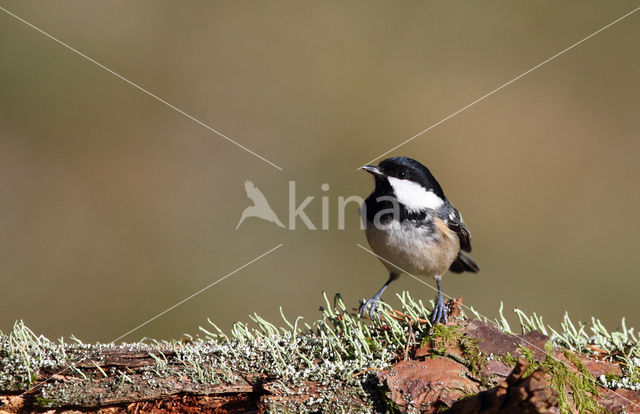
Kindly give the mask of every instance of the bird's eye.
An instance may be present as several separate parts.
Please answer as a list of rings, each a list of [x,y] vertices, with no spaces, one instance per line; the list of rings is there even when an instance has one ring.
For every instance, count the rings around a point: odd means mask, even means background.
[[[404,179],[407,175],[406,171],[404,170],[399,170],[398,173],[398,178]]]

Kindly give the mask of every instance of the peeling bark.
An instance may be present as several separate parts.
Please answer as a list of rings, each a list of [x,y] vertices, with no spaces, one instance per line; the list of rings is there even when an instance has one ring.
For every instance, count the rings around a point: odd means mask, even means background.
[[[181,412],[194,413],[269,412],[269,407],[290,403],[302,404],[311,399],[321,399],[324,394],[323,384],[311,381],[295,384],[284,384],[276,378],[269,378],[259,372],[225,372],[212,370],[216,381],[200,381],[182,374],[179,368],[184,364],[173,351],[153,355],[139,350],[100,346],[94,349],[88,358],[79,360],[74,370],[69,369],[64,372],[38,372],[38,381],[47,381],[49,391],[54,390],[58,399],[50,401],[39,386],[24,395],[0,395],[0,414],[24,412],[166,413]],[[390,403],[402,412],[439,412],[443,410],[455,414],[558,413],[558,392],[552,387],[550,374],[539,368],[527,376],[528,361],[520,359],[514,368],[507,363],[506,355],[518,356],[522,346],[531,348],[535,360],[542,361],[547,357],[543,351],[548,337],[536,332],[516,336],[507,334],[487,324],[475,320],[460,322],[459,326],[446,326],[455,329],[455,339],[438,338],[420,347],[415,344],[399,351],[398,363],[379,373],[367,368],[355,375],[367,375],[374,388],[382,386],[384,391],[369,395],[379,399],[379,406],[372,406],[370,412]],[[598,389],[600,395],[593,396],[600,405],[611,412],[639,413],[640,391]],[[622,371],[618,364],[577,355],[570,360],[560,351],[554,350],[554,356],[574,372],[585,370],[596,378],[604,374],[620,375]],[[351,406],[362,407],[368,399],[344,393],[339,401],[332,401],[350,411]],[[469,360],[469,349],[463,349],[463,339],[472,341],[482,364]],[[154,372],[160,361],[171,369]],[[564,392],[571,403],[572,396],[568,387]],[[43,409],[40,404],[54,408]]]
[[[536,370],[529,376],[523,377],[529,365],[526,360],[520,359],[508,378],[502,381],[495,387],[454,403],[447,412],[451,414],[524,414],[553,413],[557,412],[558,392],[549,386],[550,379],[547,373],[541,369]]]

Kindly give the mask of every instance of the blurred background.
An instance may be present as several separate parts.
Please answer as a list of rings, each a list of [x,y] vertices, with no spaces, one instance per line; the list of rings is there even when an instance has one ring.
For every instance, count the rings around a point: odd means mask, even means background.
[[[2,1],[2,6],[280,166],[282,172],[218,136],[0,10],[0,330],[7,332],[17,318],[47,337],[75,336],[87,341],[110,341],[279,244],[283,246],[125,338],[180,338],[183,333],[196,334],[208,317],[225,329],[255,312],[280,324],[279,307],[289,316],[303,315],[308,322],[316,319],[323,293],[341,293],[350,307],[376,292],[387,276],[384,266],[354,243],[366,244],[354,203],[347,209],[345,230],[337,230],[337,196],[368,195],[374,184],[370,176],[356,168],[635,8],[637,1],[369,2],[262,2],[74,1],[42,2]],[[409,156],[429,165],[471,228],[480,275],[447,275],[443,291],[495,318],[500,303],[543,315],[546,321],[556,326],[566,310],[575,321],[597,316],[612,329],[625,317],[629,326],[638,326],[640,199],[639,127],[640,97],[640,13],[626,19],[390,154]],[[252,179],[284,223],[288,222],[288,182],[295,179],[298,203],[307,196],[316,196],[305,211],[318,228],[322,217],[320,196],[330,197],[330,230],[308,230],[299,220],[294,231],[251,217],[235,230],[242,210],[250,204],[242,184]],[[388,302],[398,304],[395,293],[405,290],[424,301],[434,297],[432,290],[405,275],[384,294]]]

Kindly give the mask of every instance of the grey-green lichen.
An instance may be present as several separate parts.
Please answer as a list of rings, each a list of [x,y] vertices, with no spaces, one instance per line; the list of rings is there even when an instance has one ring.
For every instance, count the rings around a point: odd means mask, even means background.
[[[433,350],[445,352],[448,341],[454,341],[461,349],[467,365],[476,377],[486,360],[472,340],[461,335],[456,328],[439,325],[432,330],[429,323],[416,323],[429,317],[432,307],[412,298],[405,292],[399,296],[403,313],[409,317],[401,320],[386,311],[391,308],[382,302],[380,315],[370,320],[348,311],[340,296],[336,296],[332,303],[326,296],[321,318],[313,323],[304,323],[301,317],[290,320],[282,315],[284,326],[279,327],[253,314],[251,323],[237,322],[227,335],[210,321],[210,326],[200,329],[200,336],[190,337],[184,341],[147,341],[130,344],[85,344],[77,340],[72,343],[54,342],[33,333],[21,322],[16,322],[12,331],[5,335],[0,333],[0,392],[19,392],[38,384],[40,390],[39,403],[47,407],[66,405],[97,405],[108,394],[112,400],[155,390],[160,394],[167,394],[173,391],[166,378],[184,378],[192,392],[207,391],[207,387],[240,384],[244,375],[258,375],[269,380],[269,389],[285,398],[267,400],[273,411],[307,412],[312,411],[343,412],[369,412],[372,406],[381,411],[393,410],[394,403],[385,399],[375,373],[397,362],[407,350],[407,341],[411,340],[413,345],[430,340]],[[590,326],[581,323],[578,330],[566,315],[559,331],[551,330],[537,315],[528,316],[516,309],[524,333],[537,328],[549,336],[554,346],[574,352],[593,352],[591,345],[610,353],[609,359],[625,362],[623,376],[598,378],[599,385],[632,388],[640,387],[640,345],[634,331],[625,327],[619,332],[609,332],[594,318]],[[101,368],[101,350],[138,352],[150,356],[152,363],[130,370],[123,368]],[[73,376],[73,381],[59,381],[55,378],[43,384],[35,382],[39,375],[43,377],[63,370],[65,376]],[[493,323],[511,334],[511,328],[500,310],[500,318]],[[561,374],[557,378],[575,380],[561,366],[553,367],[550,360],[548,366]],[[88,388],[97,384],[103,392],[87,393]],[[471,311],[481,320],[487,319]]]
[[[6,335],[0,331],[0,390],[7,392],[15,392],[26,389],[35,381],[40,370],[49,368],[54,369],[67,363],[66,346],[62,339],[57,343],[51,341],[40,335],[36,335],[21,321],[17,321],[14,325],[12,331]]]
[[[623,371],[622,377],[602,375],[598,379],[598,385],[611,389],[622,388],[633,390],[640,390],[640,337],[633,328],[628,328],[624,317],[622,318],[620,331],[608,331],[599,319],[592,317],[590,321],[574,323],[565,312],[559,331],[544,323],[543,318],[535,313],[527,315],[521,310],[517,308],[513,310],[520,322],[521,334],[536,330],[550,337],[550,342],[553,347],[602,359],[620,364]],[[508,333],[514,333],[503,314],[503,307],[501,302],[498,320],[492,321],[472,310],[473,316],[483,321],[495,324]]]
[[[210,385],[231,384],[242,381],[241,374],[257,374],[270,379],[270,387],[289,397],[281,402],[287,406],[279,408],[297,412],[323,410],[334,411],[347,407],[349,412],[369,410],[377,396],[372,390],[378,385],[373,379],[377,370],[387,367],[396,360],[399,351],[405,348],[408,336],[408,325],[384,313],[370,321],[349,313],[340,297],[336,297],[332,305],[326,297],[321,319],[309,325],[297,318],[292,323],[283,315],[284,327],[278,327],[255,315],[251,317],[253,324],[236,323],[228,336],[214,325],[201,329],[202,337],[192,338],[186,342],[150,341],[132,344],[111,344],[55,343],[33,333],[20,321],[9,334],[0,336],[0,391],[11,392],[25,390],[34,385],[39,373],[54,373],[64,370],[63,375],[74,377],[73,381],[52,380],[40,385],[39,403],[46,406],[99,404],[102,393],[86,393],[87,388],[98,386],[113,399],[141,392],[140,379],[148,389],[166,386],[157,379],[175,376],[189,379],[193,390]],[[120,369],[101,369],[100,349],[141,352],[149,355],[153,363],[130,372]],[[403,312],[425,319],[431,311],[405,294],[401,297],[406,304]],[[414,326],[414,334],[420,334],[429,327]],[[281,404],[275,400],[269,404]]]

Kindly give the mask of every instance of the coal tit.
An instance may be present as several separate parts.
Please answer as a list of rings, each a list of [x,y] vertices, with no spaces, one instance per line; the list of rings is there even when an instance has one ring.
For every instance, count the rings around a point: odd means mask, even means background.
[[[440,185],[428,169],[418,161],[405,157],[393,157],[381,161],[378,166],[365,165],[361,168],[373,175],[375,180],[375,188],[365,201],[361,209],[367,239],[373,251],[385,260],[381,260],[390,273],[388,280],[372,298],[363,303],[360,309],[361,314],[365,314],[368,307],[370,317],[374,314],[381,296],[389,284],[404,272],[414,275],[429,276],[436,280],[438,291],[431,319],[433,323],[448,322],[447,313],[441,290],[441,279],[448,269],[456,274],[466,271],[475,273],[479,271],[478,265],[465,252],[471,252],[471,235],[459,212],[445,196]]]

